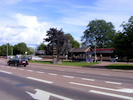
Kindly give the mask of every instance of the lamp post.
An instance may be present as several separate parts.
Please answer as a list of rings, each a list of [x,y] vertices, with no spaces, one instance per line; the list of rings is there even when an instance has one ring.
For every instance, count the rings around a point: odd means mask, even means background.
[[[8,42],[7,44],[7,62],[8,60]]]
[[[94,40],[95,46],[95,63],[96,61],[96,42],[97,44],[96,40]]]

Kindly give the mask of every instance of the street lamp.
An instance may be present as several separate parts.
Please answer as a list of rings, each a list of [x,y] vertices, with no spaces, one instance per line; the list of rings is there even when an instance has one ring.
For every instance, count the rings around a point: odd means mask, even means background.
[[[94,40],[95,46],[95,63],[96,61],[96,42],[97,44],[96,40]]]

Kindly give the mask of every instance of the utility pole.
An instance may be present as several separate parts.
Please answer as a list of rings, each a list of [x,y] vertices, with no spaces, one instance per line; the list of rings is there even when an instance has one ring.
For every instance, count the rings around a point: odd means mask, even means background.
[[[7,62],[8,60],[8,42],[7,44]]]
[[[11,48],[11,54],[13,57],[13,48]]]

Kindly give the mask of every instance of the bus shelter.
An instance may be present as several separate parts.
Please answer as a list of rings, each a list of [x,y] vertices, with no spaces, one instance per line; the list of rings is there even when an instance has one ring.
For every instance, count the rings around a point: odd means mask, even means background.
[[[92,51],[91,47],[86,47],[88,48],[74,48],[69,51],[70,54],[69,55],[72,59],[72,61],[89,61],[90,63],[92,56],[93,49]]]

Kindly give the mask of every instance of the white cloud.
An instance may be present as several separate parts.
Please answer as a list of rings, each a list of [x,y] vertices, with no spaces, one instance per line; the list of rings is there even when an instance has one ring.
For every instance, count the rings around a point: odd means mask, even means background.
[[[0,27],[0,37],[2,37],[2,40],[1,41],[6,43],[9,42],[11,44],[16,44],[21,42],[25,42],[27,44],[33,44],[35,45],[43,42],[43,38],[47,37],[46,36],[46,30],[49,29],[49,23],[45,22],[40,23],[37,21],[37,17],[35,16],[26,16],[21,14],[17,14],[13,17],[16,19],[16,22],[13,22],[17,24],[13,24],[9,25],[6,27]]]

